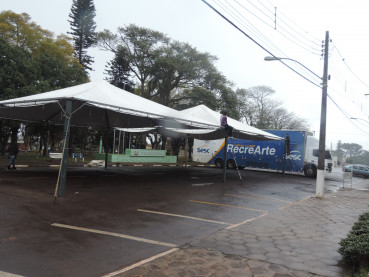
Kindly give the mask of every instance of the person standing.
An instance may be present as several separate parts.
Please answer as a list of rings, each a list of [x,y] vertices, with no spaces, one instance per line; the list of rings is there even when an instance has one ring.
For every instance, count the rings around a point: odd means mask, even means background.
[[[290,138],[288,132],[286,135],[285,141],[286,153],[288,157],[290,154]]]
[[[14,141],[12,141],[7,150],[9,153],[10,160],[9,164],[7,168],[9,170],[11,169],[16,170],[15,164],[15,160],[18,154],[19,150],[18,144]]]
[[[228,126],[227,119],[227,113],[228,115],[227,111],[223,111],[221,116],[220,121],[221,126],[225,127],[225,135],[231,137],[232,137],[233,129],[233,127],[229,125]]]

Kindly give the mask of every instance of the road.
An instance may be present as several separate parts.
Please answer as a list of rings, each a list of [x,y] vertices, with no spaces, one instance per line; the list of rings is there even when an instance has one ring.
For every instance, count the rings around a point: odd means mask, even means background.
[[[9,273],[21,276],[35,277],[44,276],[56,277],[70,276],[102,276],[183,244],[193,239],[203,237],[223,228],[232,227],[315,194],[315,180],[306,177],[244,170],[240,171],[241,181],[237,170],[228,170],[226,184],[222,183],[222,170],[214,168],[190,167],[140,167],[127,166],[107,169],[93,168],[68,168],[66,197],[57,199],[55,205],[53,196],[58,172],[53,168],[22,168],[15,172],[1,171],[0,180],[1,225],[0,232],[0,273]],[[342,173],[337,170],[326,178],[326,192],[339,189],[342,185]],[[353,185],[368,190],[368,186],[362,179],[354,178]]]

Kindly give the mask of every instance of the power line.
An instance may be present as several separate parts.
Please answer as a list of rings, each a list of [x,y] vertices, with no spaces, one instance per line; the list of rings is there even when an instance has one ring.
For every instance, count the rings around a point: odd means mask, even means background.
[[[365,82],[361,80],[349,66],[346,62],[344,57],[341,54],[337,46],[333,43],[334,44],[334,48],[333,49],[336,49],[337,53],[338,53],[342,60],[342,61],[353,75],[366,87],[369,88],[369,87]],[[333,50],[332,51],[333,54]]]
[[[316,41],[309,41],[311,42],[318,46],[320,46],[321,40],[315,37],[306,31],[306,30],[291,19],[282,12],[279,11],[279,12],[283,17],[279,18],[282,22],[283,22],[288,26],[290,25],[284,21],[283,18],[284,17],[293,24],[294,25],[300,29],[302,31],[308,35],[313,39]],[[271,7],[275,8],[276,6],[271,3],[270,0],[267,0],[267,1]],[[293,30],[294,30],[291,26],[290,28]],[[295,32],[299,34],[299,32],[295,31]]]
[[[310,53],[316,55],[320,55],[320,49],[317,49],[311,46],[310,47],[312,49],[309,49],[309,46],[307,46],[305,42],[300,39],[292,34],[287,30],[284,27],[280,26],[280,30],[281,29],[287,34],[285,34],[277,29],[276,30],[277,32],[292,43]],[[270,28],[275,29],[275,27],[266,22],[242,4],[236,0],[232,0],[235,2],[243,9],[253,16],[257,18],[267,26]],[[255,8],[263,14],[273,21],[273,19],[272,19],[258,7],[249,0],[245,0],[248,2]],[[303,38],[307,40],[304,36],[295,31],[297,33]],[[245,17],[242,15],[234,8],[243,18]],[[234,6],[230,5],[228,1],[226,0],[228,4],[233,7]],[[291,29],[294,31],[292,28]]]
[[[205,0],[202,0],[203,2],[215,12],[230,24],[244,35],[252,41],[258,46],[265,51],[270,55],[275,58],[277,58],[276,56],[259,43],[250,36],[236,25],[230,20],[211,5]],[[301,77],[303,78],[314,85],[320,88],[322,87],[320,85],[315,83],[309,79],[298,72],[290,66],[281,60],[279,60],[280,62],[293,71]]]
[[[365,131],[362,129],[352,121],[351,116],[348,116],[346,112],[334,101],[332,97],[328,94],[328,96],[330,99],[334,104],[342,113],[353,125],[366,134],[369,135],[369,133]]]
[[[223,10],[227,10],[229,15],[233,17],[238,23],[250,32],[254,34],[257,38],[268,46],[275,50],[278,54],[282,56],[286,56],[286,54],[281,50],[272,42],[255,28],[251,22],[250,22],[241,15],[241,18],[236,15],[232,12],[221,2],[217,4],[221,6],[222,6]],[[239,14],[240,14],[232,5],[231,7]],[[218,2],[217,0],[214,1]]]

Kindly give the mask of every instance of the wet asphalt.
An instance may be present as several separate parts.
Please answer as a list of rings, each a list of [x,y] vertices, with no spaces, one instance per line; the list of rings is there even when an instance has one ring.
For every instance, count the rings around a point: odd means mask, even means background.
[[[157,254],[185,244],[192,240],[205,238],[215,232],[271,212],[310,196],[315,193],[315,180],[299,176],[243,170],[239,172],[232,170],[227,171],[227,182],[223,183],[222,170],[214,168],[194,167],[126,167],[92,168],[69,168],[65,197],[54,200],[54,193],[58,172],[56,168],[20,168],[15,172],[0,171],[0,214],[1,218],[0,239],[0,273],[8,273],[24,276],[100,276],[133,264]],[[326,192],[337,190],[343,185],[341,172],[337,171],[326,178]],[[354,178],[354,186],[360,186],[362,179]]]

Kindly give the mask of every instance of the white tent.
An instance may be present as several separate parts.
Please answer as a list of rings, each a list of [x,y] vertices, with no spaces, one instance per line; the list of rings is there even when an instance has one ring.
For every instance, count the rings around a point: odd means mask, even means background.
[[[118,88],[105,81],[95,81],[80,85],[24,97],[0,101],[0,118],[4,118],[28,121],[42,122],[54,124],[65,124],[64,120],[66,115],[66,104],[69,99],[71,103],[71,110],[68,116],[70,126],[87,126],[119,128],[158,128],[162,134],[172,137],[189,136],[200,139],[218,139],[224,137],[224,128],[220,128],[220,114],[202,105],[182,111],[178,111]],[[229,118],[228,123],[235,128],[234,136],[238,138],[260,140],[281,139],[268,133]]]
[[[55,197],[64,195],[66,176],[67,155],[70,126],[88,126],[114,128],[141,128],[156,127],[173,136],[187,134],[194,137],[212,139],[224,137],[224,129],[220,127],[219,119],[220,115],[204,106],[200,106],[183,111],[178,111],[128,92],[112,85],[105,81],[96,81],[71,87],[9,100],[0,101],[0,118],[5,118],[26,121],[30,121],[64,125],[64,142],[63,155],[57,185],[55,192]],[[235,136],[240,138],[260,140],[273,139],[280,139],[280,138],[233,120],[229,118],[229,124],[235,128]]]
[[[71,99],[72,103],[70,126],[86,126],[131,128],[161,126],[176,128],[218,128],[220,124],[213,124],[205,120],[197,119],[165,106],[118,88],[105,81],[95,81],[80,85],[48,92],[37,94],[19,98],[0,101],[0,118],[4,118],[58,124],[64,124],[64,119],[66,107],[66,101]]]
[[[256,128],[249,125],[228,117],[228,124],[234,128],[233,133],[233,137],[242,139],[253,140],[279,140],[284,139],[277,136],[271,134],[262,130]],[[212,110],[204,105],[200,105],[195,107],[187,109],[180,111],[185,114],[200,120],[206,120],[210,122],[215,125],[220,125],[220,120],[221,114],[217,112]],[[215,139],[224,138],[224,129],[222,128],[207,134],[202,134],[194,135],[195,138],[207,140],[211,139]]]

